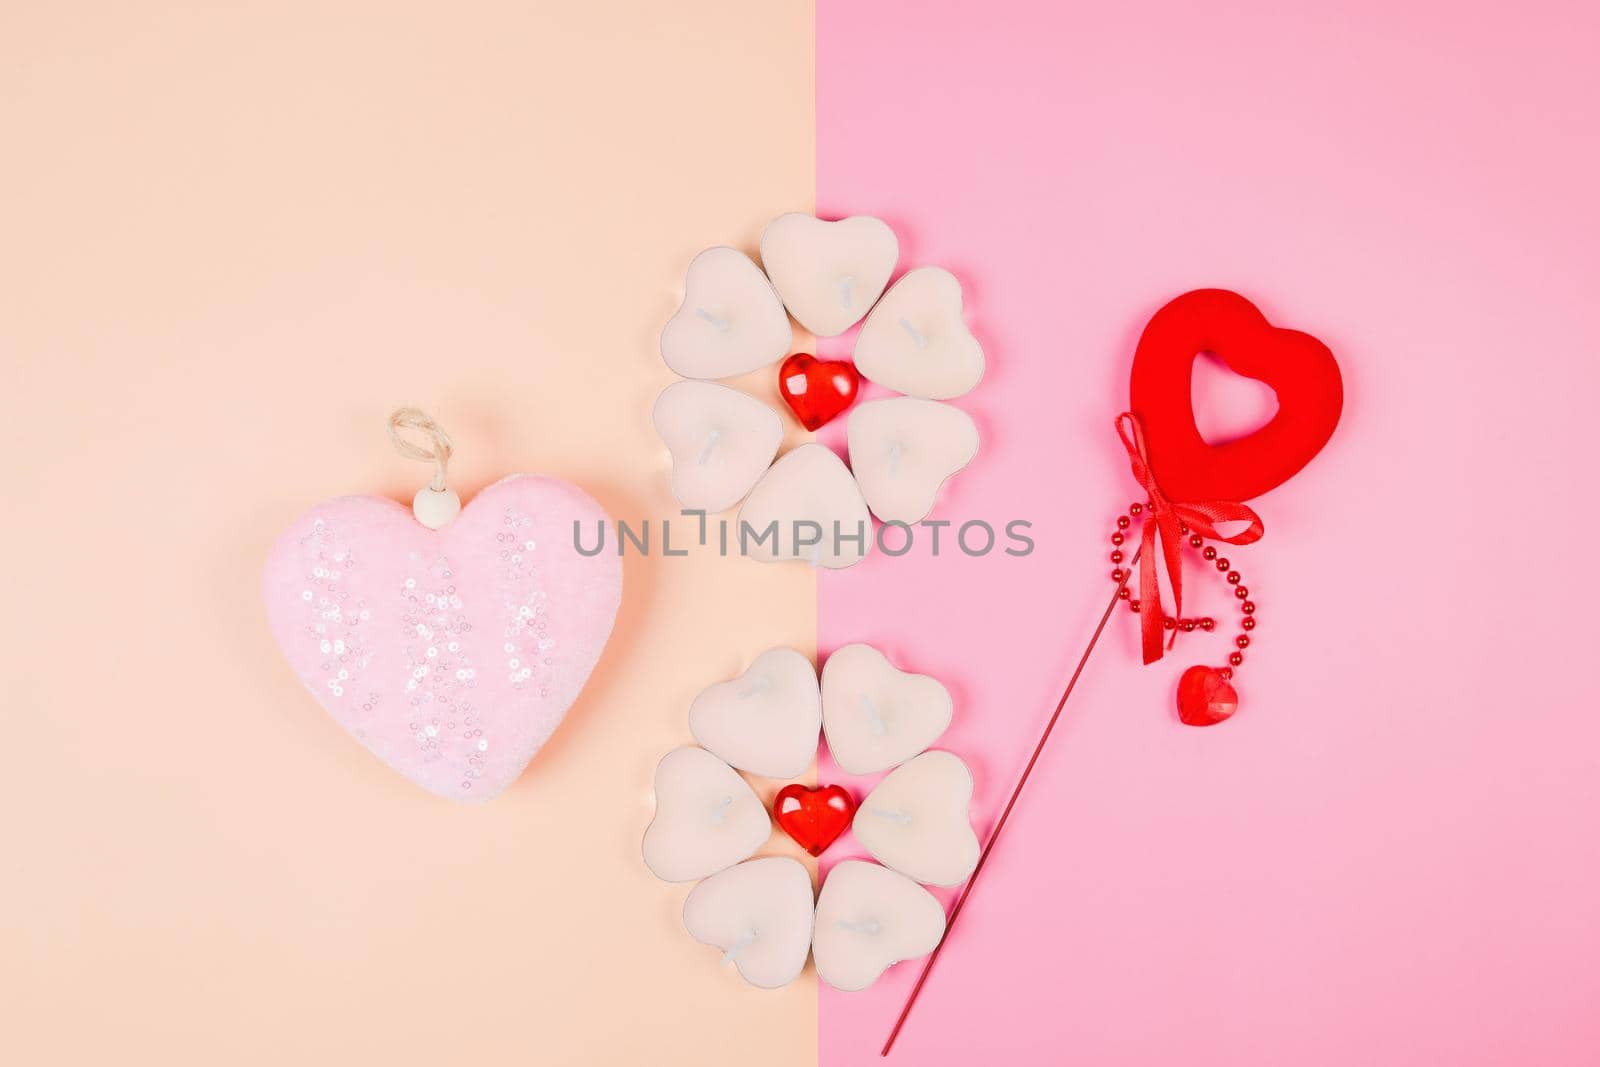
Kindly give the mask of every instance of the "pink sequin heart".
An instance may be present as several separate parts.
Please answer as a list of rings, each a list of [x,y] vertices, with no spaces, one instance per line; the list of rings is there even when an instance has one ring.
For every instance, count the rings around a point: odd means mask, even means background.
[[[595,522],[610,523],[600,506],[579,489],[555,478],[518,475],[485,489],[437,533],[422,526],[407,507],[379,497],[345,497],[322,503],[295,521],[276,543],[267,560],[263,588],[271,630],[295,672],[337,722],[392,768],[435,794],[456,800],[485,801],[509,786],[557,727],[588,678],[610,634],[620,599],[621,567],[615,554],[581,555],[575,548],[575,522],[593,538]]]

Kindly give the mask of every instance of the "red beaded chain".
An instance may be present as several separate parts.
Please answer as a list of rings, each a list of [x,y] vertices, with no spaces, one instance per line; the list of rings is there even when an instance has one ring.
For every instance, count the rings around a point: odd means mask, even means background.
[[[1233,640],[1237,649],[1228,656],[1228,665],[1218,669],[1222,679],[1231,679],[1234,669],[1243,665],[1243,650],[1251,645],[1250,631],[1256,628],[1256,605],[1249,598],[1249,588],[1242,584],[1242,573],[1232,569],[1229,559],[1219,556],[1215,547],[1206,545],[1202,537],[1191,533],[1185,524],[1179,528],[1187,536],[1189,547],[1200,551],[1204,559],[1213,563],[1218,572],[1225,574],[1227,582],[1233,586],[1241,614],[1241,633]],[[1124,555],[1122,549],[1133,521],[1141,516],[1149,505],[1136,502],[1116,520],[1117,529],[1111,534],[1112,551],[1109,559],[1116,566],[1111,573],[1112,581],[1120,584],[1131,579],[1130,572],[1123,569]],[[1212,632],[1217,625],[1212,617],[1178,618],[1163,616],[1162,623],[1165,630]],[[1142,610],[1139,599],[1133,598],[1128,585],[1122,585],[1117,595],[1127,603],[1130,611],[1136,614]]]

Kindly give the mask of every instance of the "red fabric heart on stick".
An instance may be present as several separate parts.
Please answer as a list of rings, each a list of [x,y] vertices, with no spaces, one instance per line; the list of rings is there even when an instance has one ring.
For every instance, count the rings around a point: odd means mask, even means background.
[[[836,784],[814,789],[798,784],[791,784],[779,791],[774,802],[775,817],[781,828],[812,856],[818,856],[841,835],[851,822],[856,808],[854,800],[846,790]]]
[[[1188,291],[1159,309],[1141,335],[1132,366],[1131,409],[1114,420],[1142,494],[1119,516],[1111,536],[1114,590],[949,916],[944,937],[924,965],[881,1051],[888,1056],[942,950],[949,945],[959,916],[1119,601],[1140,615],[1145,663],[1161,658],[1164,636],[1216,630],[1216,619],[1182,617],[1182,553],[1192,552],[1227,582],[1239,604],[1241,630],[1223,667],[1193,666],[1182,675],[1177,688],[1178,715],[1184,724],[1204,727],[1225,721],[1236,712],[1240,696],[1233,682],[1257,626],[1257,607],[1236,566],[1212,542],[1246,545],[1261,538],[1264,524],[1244,502],[1281,484],[1307,464],[1331,437],[1344,404],[1341,375],[1330,349],[1308,334],[1272,326],[1246,298],[1222,289]],[[1206,444],[1195,423],[1191,391],[1194,360],[1203,350],[1215,354],[1231,371],[1266,383],[1276,392],[1279,411],[1266,425],[1242,439],[1216,446]],[[1157,567],[1166,569],[1174,601],[1173,614],[1167,615],[1156,578]],[[1139,597],[1128,584],[1139,568]],[[1243,530],[1218,531],[1219,524]]]
[[[859,375],[852,363],[844,361],[822,361],[807,353],[797,353],[790,356],[779,366],[779,392],[806,430],[815,431],[830,421],[851,405],[859,389]]]
[[[1332,352],[1313,335],[1273,326],[1249,300],[1229,290],[1203,289],[1182,294],[1157,311],[1144,330],[1134,356],[1130,388],[1132,409],[1143,423],[1151,468],[1164,493],[1174,501],[1246,501],[1273,489],[1304,467],[1329,440],[1339,419],[1343,401],[1342,380]],[[1265,383],[1277,393],[1278,413],[1261,428],[1241,439],[1213,447],[1200,436],[1190,401],[1193,362],[1202,351],[1212,352],[1233,372]]]

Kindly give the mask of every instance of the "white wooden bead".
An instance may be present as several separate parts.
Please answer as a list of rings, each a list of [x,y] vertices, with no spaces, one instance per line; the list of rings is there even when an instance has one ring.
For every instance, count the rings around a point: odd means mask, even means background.
[[[416,519],[429,529],[440,529],[454,519],[461,510],[460,498],[454,490],[447,488],[441,491],[436,491],[426,486],[417,492],[413,500],[413,509]]]

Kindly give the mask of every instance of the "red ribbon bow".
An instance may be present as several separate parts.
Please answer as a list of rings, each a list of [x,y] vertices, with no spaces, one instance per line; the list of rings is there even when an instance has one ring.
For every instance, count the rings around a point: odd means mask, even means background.
[[[1149,665],[1162,657],[1163,610],[1154,555],[1154,542],[1159,531],[1162,557],[1175,600],[1174,616],[1182,617],[1182,545],[1185,532],[1235,545],[1251,544],[1263,537],[1264,527],[1257,513],[1242,503],[1223,501],[1179,504],[1168,499],[1161,490],[1151,470],[1140,419],[1133,412],[1124,412],[1116,418],[1116,429],[1128,453],[1132,474],[1148,495],[1148,515],[1142,526],[1139,556],[1143,662]],[[1216,523],[1247,522],[1247,528],[1233,535],[1224,535],[1217,530]]]

